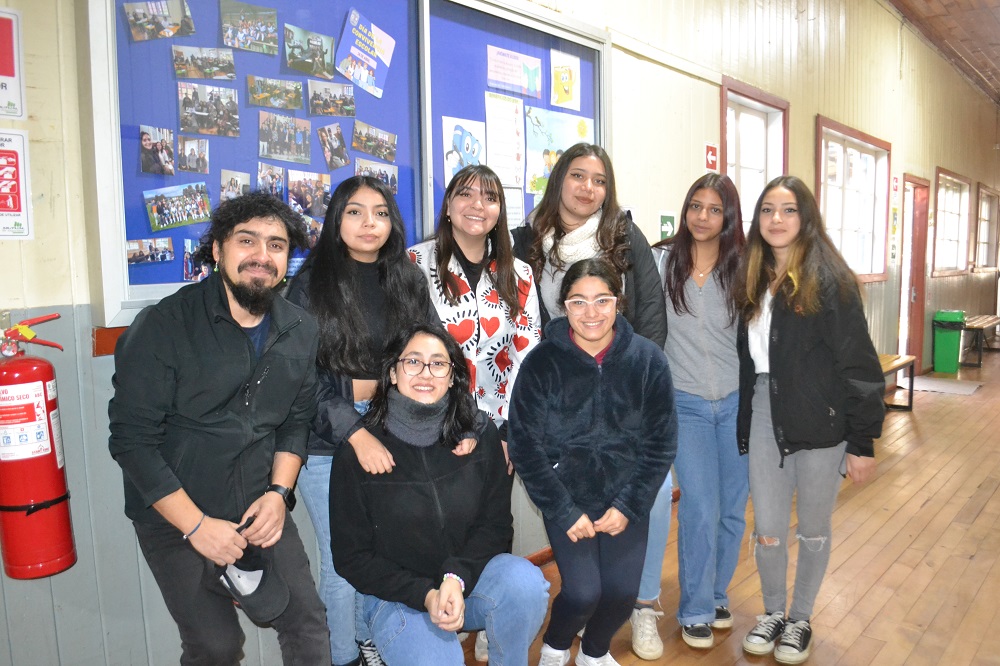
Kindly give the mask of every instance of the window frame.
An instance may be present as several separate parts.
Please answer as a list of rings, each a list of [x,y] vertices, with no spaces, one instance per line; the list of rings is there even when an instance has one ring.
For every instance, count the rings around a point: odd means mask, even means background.
[[[978,181],[974,223],[975,239],[970,245],[972,252],[972,272],[979,273],[1000,272],[1000,192]],[[978,262],[978,247],[980,243],[979,235],[980,231],[980,212],[984,195],[993,197],[996,202],[993,218],[990,222],[993,228],[994,247],[993,266],[980,266]]]
[[[972,226],[974,217],[978,220],[978,214],[973,216],[972,182],[970,178],[938,166],[935,171],[935,177],[933,193],[934,197],[933,219],[934,223],[934,234],[929,240],[932,246],[931,267],[931,278],[970,275],[974,248],[970,242],[970,238],[974,236]],[[964,184],[968,192],[967,202],[965,207],[966,245],[964,254],[966,262],[964,268],[956,267],[948,267],[940,269],[937,266],[937,259],[938,235],[941,228],[940,221],[939,194],[942,177]],[[960,248],[959,256],[963,255]]]
[[[719,172],[730,177],[739,191],[739,184],[733,174],[728,174],[728,113],[730,98],[734,96],[749,101],[751,107],[766,107],[760,110],[768,114],[781,113],[781,166],[779,175],[787,174],[789,161],[790,103],[782,98],[723,74],[720,90],[720,127]],[[765,165],[765,184],[775,177],[768,178],[767,168]],[[749,226],[751,220],[743,220],[745,227]]]
[[[891,143],[878,138],[827,117],[817,114],[815,128],[815,176],[814,191],[820,210],[824,210],[823,194],[824,190],[826,155],[823,149],[825,134],[829,132],[841,135],[849,140],[866,144],[885,153],[884,183],[876,182],[876,187],[882,187],[881,197],[884,203],[884,225],[881,229],[883,236],[883,271],[879,273],[858,273],[857,277],[861,283],[888,282],[889,260],[889,241],[891,162],[892,156]],[[872,230],[878,229],[877,223]],[[876,191],[876,197],[880,196]]]

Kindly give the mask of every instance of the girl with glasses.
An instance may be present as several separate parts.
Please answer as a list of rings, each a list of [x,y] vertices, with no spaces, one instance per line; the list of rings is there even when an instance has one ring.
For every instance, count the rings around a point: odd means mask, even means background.
[[[396,462],[392,475],[366,475],[353,448],[347,447],[335,458],[331,478],[332,548],[336,569],[363,595],[362,618],[386,663],[416,666],[460,666],[466,663],[457,631],[486,630],[491,664],[527,665],[528,650],[546,614],[548,583],[536,565],[506,552],[514,531],[510,506],[511,484],[497,430],[488,422],[477,447],[469,455],[455,456],[453,451],[464,434],[474,427],[477,411],[468,394],[469,370],[458,344],[441,326],[420,324],[407,327],[388,347],[380,368],[378,386],[365,420],[366,428],[379,439]]]
[[[529,216],[530,224],[513,230],[514,254],[531,267],[540,297],[541,326],[562,314],[562,304],[559,300],[560,286],[567,268],[578,260],[601,257],[613,266],[623,287],[625,299],[623,314],[637,333],[662,347],[666,338],[667,327],[662,288],[648,243],[627,212],[618,206],[614,173],[610,158],[602,147],[593,144],[579,143],[566,150],[554,164],[541,202]]]
[[[630,616],[638,592],[647,539],[649,511],[676,452],[676,425],[670,369],[660,346],[638,335],[620,311],[624,304],[620,275],[615,267],[602,259],[585,259],[568,267],[558,295],[567,315],[550,321],[541,344],[526,358],[513,393],[509,425],[511,457],[529,495],[541,513],[562,581],[561,591],[554,600],[539,664],[543,666],[563,666],[570,661],[570,649],[577,632],[586,628],[576,660],[577,666],[616,666],[609,652],[611,638]]]

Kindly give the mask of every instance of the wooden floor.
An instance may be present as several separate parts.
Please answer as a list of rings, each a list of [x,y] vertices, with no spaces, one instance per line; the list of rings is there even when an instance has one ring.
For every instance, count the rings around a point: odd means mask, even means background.
[[[985,382],[972,396],[916,392],[913,413],[889,411],[876,451],[879,464],[877,476],[863,487],[844,482],[833,518],[833,548],[828,572],[818,597],[813,615],[814,649],[807,663],[886,666],[897,664],[962,666],[1000,663],[1000,375],[1000,353],[986,353],[983,368],[961,368],[958,378]],[[612,653],[622,665],[643,664],[699,665],[774,664],[773,657],[752,657],[743,653],[740,643],[762,609],[759,581],[749,545],[753,509],[748,509],[748,531],[742,558],[729,590],[735,625],[731,631],[716,631],[716,646],[710,650],[694,650],[684,645],[674,616],[678,602],[675,512],[665,560],[661,602],[665,613],[658,626],[666,648],[663,657],[655,662],[642,661],[630,651],[631,631],[627,623],[612,642]],[[544,568],[555,595],[559,586],[558,570],[552,564]],[[532,647],[530,665],[536,665],[541,642],[540,636]],[[467,664],[474,664],[471,638],[466,642]],[[789,581],[793,578],[796,547],[792,547]]]

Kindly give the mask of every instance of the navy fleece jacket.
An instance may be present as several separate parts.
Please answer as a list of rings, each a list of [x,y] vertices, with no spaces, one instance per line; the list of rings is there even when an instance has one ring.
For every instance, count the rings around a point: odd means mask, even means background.
[[[663,349],[637,334],[621,314],[616,319],[615,336],[601,366],[570,339],[568,320],[564,317],[552,320],[545,328],[545,339],[524,360],[513,391],[509,421],[509,453],[529,495],[547,520],[567,531],[584,514],[597,521],[612,505],[631,521],[645,520],[677,451],[677,427],[671,375]]]

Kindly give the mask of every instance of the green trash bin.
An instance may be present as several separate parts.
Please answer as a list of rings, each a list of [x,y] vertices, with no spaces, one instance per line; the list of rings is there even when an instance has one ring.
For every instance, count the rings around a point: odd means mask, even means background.
[[[933,321],[933,364],[935,372],[954,373],[958,371],[960,361],[961,335],[965,319],[965,311],[957,310],[938,310],[935,315]]]

